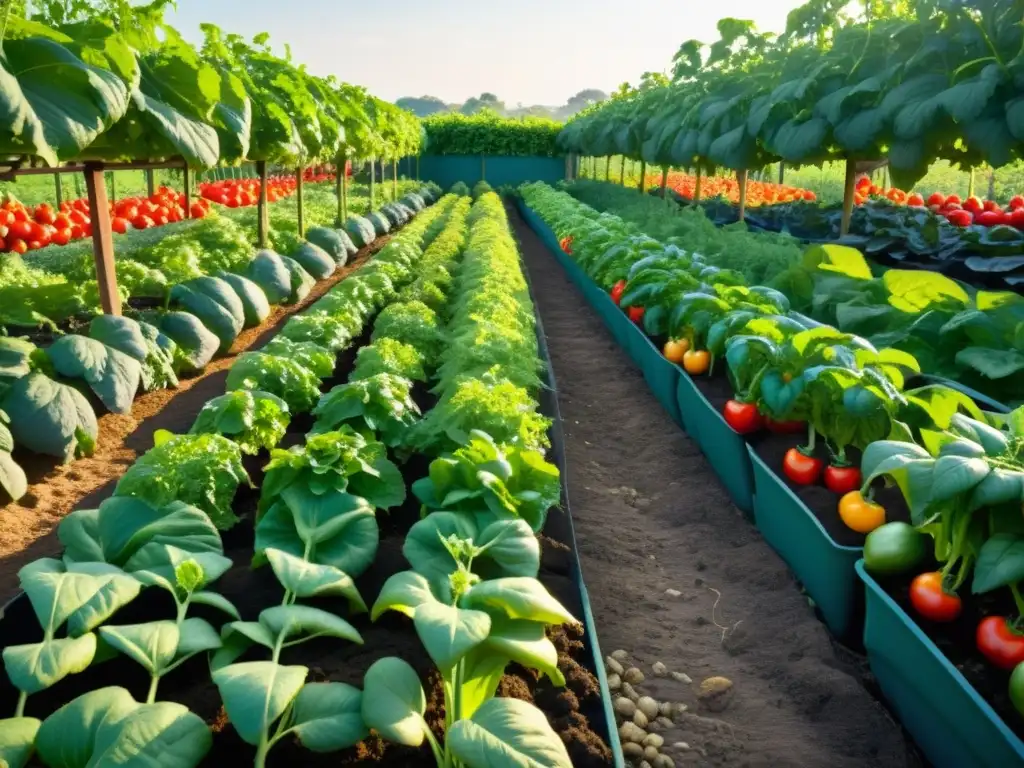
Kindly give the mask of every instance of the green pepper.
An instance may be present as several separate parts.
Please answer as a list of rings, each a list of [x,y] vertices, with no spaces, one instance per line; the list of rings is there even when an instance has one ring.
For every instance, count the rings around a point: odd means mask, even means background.
[[[927,537],[906,522],[896,521],[880,526],[868,534],[865,541],[863,554],[865,567],[870,573],[880,575],[892,575],[910,572],[924,559],[927,549]]]
[[[1014,706],[1021,715],[1024,716],[1024,661],[1015,667],[1010,677],[1009,686],[1009,696]]]

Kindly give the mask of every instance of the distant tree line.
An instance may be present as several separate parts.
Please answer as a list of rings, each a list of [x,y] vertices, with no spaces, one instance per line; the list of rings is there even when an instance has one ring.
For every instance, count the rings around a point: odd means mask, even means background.
[[[420,97],[402,97],[395,102],[398,106],[411,111],[422,118],[439,113],[455,112],[470,115],[486,110],[508,117],[534,116],[565,120],[590,105],[608,98],[608,94],[598,89],[584,89],[569,98],[564,105],[556,106],[535,105],[525,106],[521,103],[514,106],[509,106],[495,94],[488,92],[472,97],[461,103],[447,103],[439,98],[427,95]]]

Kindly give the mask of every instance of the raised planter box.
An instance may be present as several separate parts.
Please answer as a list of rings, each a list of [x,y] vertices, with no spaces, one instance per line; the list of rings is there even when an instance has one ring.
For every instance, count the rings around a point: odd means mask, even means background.
[[[684,427],[697,442],[736,506],[752,520],[754,509],[754,480],[749,451],[746,441],[730,427],[721,414],[700,391],[686,372],[679,370],[679,381],[677,387],[678,408]]]
[[[863,611],[863,593],[855,574],[855,565],[862,555],[862,547],[843,546],[836,543],[806,506],[772,470],[757,455],[751,446],[747,446],[754,482],[753,505],[755,523],[765,539],[788,565],[820,609],[826,624],[837,638],[855,641],[859,636]]]
[[[956,668],[916,624],[864,569],[863,560],[855,563],[855,570],[866,590],[864,642],[871,668],[883,693],[904,726],[935,768],[1003,768],[1024,765],[1024,742],[1013,733]]]
[[[541,181],[554,184],[565,179],[565,157],[479,155],[427,155],[420,156],[419,169],[420,180],[435,182],[446,190],[460,180],[471,187],[480,180],[485,180],[493,187],[516,185],[530,181]]]
[[[651,391],[676,424],[683,426],[680,411],[678,393],[679,377],[684,374],[679,367],[666,359],[662,353],[643,331],[631,323],[632,328],[631,337],[629,341],[631,356],[640,368]]]

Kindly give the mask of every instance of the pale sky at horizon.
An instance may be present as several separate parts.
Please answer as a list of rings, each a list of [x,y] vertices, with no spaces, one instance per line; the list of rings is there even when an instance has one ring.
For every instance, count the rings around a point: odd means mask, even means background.
[[[260,32],[269,32],[276,47],[290,42],[294,59],[319,75],[335,74],[344,81],[367,87],[375,96],[391,101],[403,96],[434,95],[448,102],[462,102],[485,91],[493,92],[508,105],[559,105],[584,87],[611,91],[624,81],[637,83],[644,71],[666,71],[680,43],[693,37],[708,43],[717,39],[716,22],[725,16],[754,20],[760,30],[782,32],[788,12],[806,0],[722,0],[700,3],[683,0],[519,0],[509,3],[490,3],[473,0],[397,0],[378,3],[368,0],[178,0],[178,11],[168,11],[167,20],[193,42],[200,42],[199,22],[209,22],[249,38]]]

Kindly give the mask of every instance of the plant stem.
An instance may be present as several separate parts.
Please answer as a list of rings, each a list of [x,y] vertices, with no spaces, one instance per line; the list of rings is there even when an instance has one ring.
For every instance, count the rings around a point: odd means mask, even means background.
[[[21,691],[20,690],[14,717],[23,717],[28,695],[25,691]]]
[[[447,759],[445,753],[441,748],[429,727],[424,720],[424,732],[435,758],[435,760],[439,768],[443,768],[447,763]]]
[[[1021,594],[1019,586],[1015,583],[1012,583],[1008,586],[1011,592],[1016,606],[1017,616],[1014,620],[1020,621],[1021,617],[1024,617],[1024,598]]]
[[[266,733],[261,734],[260,742],[258,746],[254,761],[254,768],[264,768],[269,750],[271,745],[267,737]]]
[[[802,448],[801,451],[802,452],[809,456],[813,454],[816,446],[816,430],[813,424],[809,422],[808,425],[808,444]]]
[[[155,702],[156,698],[157,688],[159,683],[160,677],[154,674],[151,678],[151,681],[146,701],[147,704],[151,704]]]

